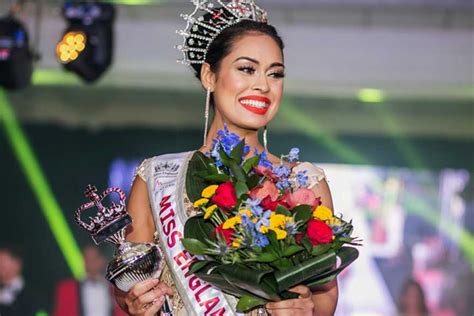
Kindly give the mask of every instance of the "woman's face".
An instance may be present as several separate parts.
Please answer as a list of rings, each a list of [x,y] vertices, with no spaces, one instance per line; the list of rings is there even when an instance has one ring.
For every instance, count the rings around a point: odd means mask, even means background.
[[[214,99],[216,106],[217,117],[221,117],[224,123],[238,128],[255,130],[268,124],[277,113],[282,98],[284,71],[282,51],[277,44],[270,36],[256,33],[243,36],[234,42],[230,54],[223,58],[215,79],[214,94]]]

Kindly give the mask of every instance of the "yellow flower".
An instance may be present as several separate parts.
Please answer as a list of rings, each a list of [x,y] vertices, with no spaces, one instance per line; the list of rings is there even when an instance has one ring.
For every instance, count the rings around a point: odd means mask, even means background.
[[[336,226],[340,226],[342,223],[340,219],[336,217],[331,218],[328,222],[328,224]]]
[[[240,247],[241,243],[241,239],[239,238],[235,238],[232,243],[232,247],[236,248]]]
[[[331,209],[330,209],[325,206],[321,205],[315,209],[313,213],[313,217],[322,221],[330,221],[333,219],[333,215]]]
[[[285,230],[277,228],[274,228],[273,231],[275,231],[277,239],[280,240],[286,238],[287,234],[287,232]]]
[[[218,208],[217,205],[214,204],[207,208],[204,216],[204,220],[205,219],[211,218],[210,217],[217,208]]]
[[[272,213],[270,219],[270,226],[272,229],[281,227],[285,225],[285,216],[281,214],[278,214]]]
[[[240,215],[239,217],[238,215],[231,218],[230,218],[224,222],[223,227],[223,229],[234,229],[235,225],[237,224],[241,224],[242,221]]]
[[[207,187],[201,192],[202,197],[207,198],[211,198],[215,193],[218,187],[218,185],[211,185]]]
[[[270,218],[270,225],[268,228],[262,226],[260,230],[263,233],[267,233],[269,229],[274,231],[276,234],[278,240],[285,239],[287,235],[287,233],[285,229],[285,223],[290,220],[291,220],[291,217],[289,217],[285,216],[285,215],[272,213],[271,217]]]
[[[251,213],[250,209],[246,208],[241,209],[239,210],[239,214],[246,215],[249,217],[251,217],[252,214]]]
[[[195,207],[193,208],[201,208],[199,207],[203,206],[209,202],[210,201],[206,198],[202,198],[194,202],[193,206]]]

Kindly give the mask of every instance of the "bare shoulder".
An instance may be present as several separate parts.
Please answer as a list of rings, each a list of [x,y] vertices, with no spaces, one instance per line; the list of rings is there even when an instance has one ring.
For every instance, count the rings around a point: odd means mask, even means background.
[[[331,193],[327,180],[326,175],[323,169],[309,162],[300,162],[292,169],[297,172],[300,171],[305,171],[306,176],[308,176],[308,180],[309,186],[312,189],[316,196],[321,198],[322,205],[326,206],[332,210],[333,209],[333,205]]]
[[[141,177],[136,177],[133,182],[129,198],[127,209],[132,219],[132,224],[127,229],[126,239],[135,242],[141,242],[152,241],[154,236],[155,228],[154,222],[149,200],[147,185]]]

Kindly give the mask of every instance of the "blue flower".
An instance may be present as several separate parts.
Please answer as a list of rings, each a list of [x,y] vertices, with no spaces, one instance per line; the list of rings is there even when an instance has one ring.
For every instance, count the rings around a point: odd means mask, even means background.
[[[299,155],[300,151],[299,148],[292,148],[289,153],[288,158],[288,159],[290,162],[297,161],[299,159]]]
[[[248,207],[253,215],[256,216],[261,216],[262,212],[263,214],[263,209],[260,204],[262,200],[258,199],[252,199],[250,198],[245,201],[246,208],[247,207]]]
[[[299,186],[307,186],[308,178],[308,176],[306,174],[307,170],[302,170],[304,171],[299,171],[296,175],[296,180]]]
[[[284,178],[289,176],[291,172],[290,168],[282,164],[281,164],[274,168],[273,169],[273,173],[279,178]]]
[[[251,246],[254,247],[258,247],[262,248],[268,245],[269,244],[269,240],[268,240],[267,236],[261,233],[257,233],[255,237],[254,238],[253,242]]]
[[[271,169],[273,167],[271,163],[267,158],[267,153],[266,151],[262,151],[260,160],[258,164],[266,168],[270,168]],[[257,148],[254,149],[254,154],[255,156],[259,155]]]
[[[255,230],[256,228],[257,232],[260,232],[261,227],[269,227],[270,223],[270,221],[269,220],[272,213],[272,211],[270,210],[266,210],[268,211],[265,211],[255,225]]]
[[[298,232],[298,228],[297,224],[293,221],[286,221],[285,224],[285,229],[289,235],[293,235],[293,236],[297,234]]]
[[[219,168],[223,165],[220,157],[220,149],[222,148],[226,154],[230,156],[232,151],[242,140],[237,134],[230,132],[226,124],[224,124],[224,129],[217,132],[217,138],[213,140],[210,156],[216,160],[216,164]],[[245,145],[243,149],[243,156],[247,155],[250,150],[249,146]]]
[[[274,185],[276,185],[278,189],[282,190],[286,190],[286,189],[290,188],[291,185],[288,179],[286,178],[280,178],[280,180]]]

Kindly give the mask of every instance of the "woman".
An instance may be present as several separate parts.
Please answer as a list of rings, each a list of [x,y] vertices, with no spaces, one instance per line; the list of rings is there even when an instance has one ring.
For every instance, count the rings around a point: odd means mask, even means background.
[[[429,315],[428,308],[425,299],[424,291],[419,283],[413,279],[408,279],[403,286],[400,294],[398,307],[398,311],[400,316],[425,316]]]
[[[185,46],[181,47],[185,55],[185,61],[192,66],[203,87],[208,93],[206,108],[212,103],[214,116],[203,146],[198,151],[208,152],[219,130],[223,130],[225,125],[232,132],[244,138],[251,149],[249,154],[267,149],[259,142],[258,131],[266,126],[276,115],[282,98],[284,73],[283,42],[274,28],[266,23],[266,13],[250,1],[232,1],[219,10],[198,4],[196,9],[204,9],[208,12],[201,18],[194,16],[184,16],[188,21],[188,29],[179,33],[185,37]],[[130,314],[143,315],[153,315],[159,311],[167,295],[173,296],[174,314],[190,315],[190,313],[216,315],[234,314],[235,300],[215,289],[205,294],[208,300],[199,297],[207,287],[198,280],[193,280],[189,273],[183,272],[186,260],[186,251],[173,252],[179,245],[175,237],[182,236],[179,230],[180,220],[190,214],[185,192],[182,188],[187,162],[193,152],[155,157],[144,161],[137,169],[138,177],[134,180],[129,201],[128,209],[134,221],[127,234],[127,239],[136,242],[152,241],[157,230],[160,244],[168,259],[167,266],[159,280],[147,280],[136,285],[128,293],[116,292],[118,303]],[[273,315],[333,315],[338,295],[337,282],[333,281],[314,292],[302,285],[294,287],[291,291],[300,294],[298,298],[269,303],[259,311]],[[314,182],[312,188],[324,205],[332,209],[330,192],[321,170],[304,163]],[[268,158],[273,165],[281,163],[278,157],[268,153]],[[170,180],[174,175],[177,180]]]

